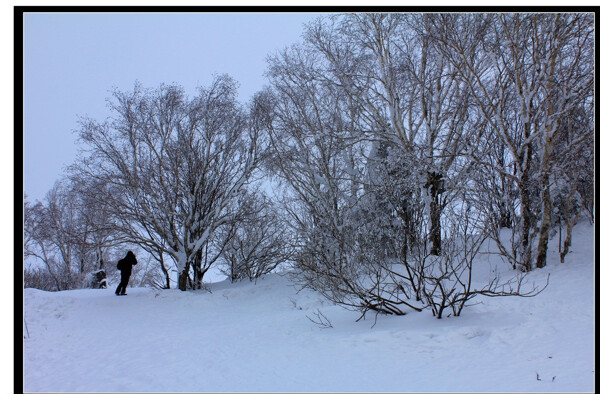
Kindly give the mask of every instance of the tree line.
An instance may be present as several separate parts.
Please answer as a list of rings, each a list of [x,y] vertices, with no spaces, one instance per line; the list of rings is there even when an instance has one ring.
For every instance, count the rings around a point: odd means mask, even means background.
[[[168,289],[173,281],[180,290],[201,288],[205,273],[216,266],[232,280],[257,278],[285,263],[299,285],[312,288],[332,301],[362,312],[404,314],[407,309],[430,310],[439,318],[449,309],[457,316],[474,296],[536,295],[542,288],[526,284],[526,272],[546,266],[549,239],[558,234],[561,263],[569,251],[573,227],[583,214],[593,222],[594,202],[594,22],[592,14],[404,14],[364,13],[319,17],[306,26],[302,41],[267,58],[268,85],[243,106],[236,98],[237,83],[224,74],[189,98],[177,84],[148,89],[137,84],[132,91],[114,90],[110,103],[111,116],[105,120],[81,119],[78,133],[84,148],[66,176],[49,192],[45,201],[32,204],[25,199],[25,255],[39,258],[54,290],[82,286],[82,274],[105,267],[121,244],[134,245],[151,255],[152,283]],[[508,279],[490,274],[488,283],[475,288],[471,277],[475,258],[489,239],[516,275]],[[272,185],[276,192],[266,193],[264,185]]]

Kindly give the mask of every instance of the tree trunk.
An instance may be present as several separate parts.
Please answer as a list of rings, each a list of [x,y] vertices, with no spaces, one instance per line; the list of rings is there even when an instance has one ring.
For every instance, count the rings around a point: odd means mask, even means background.
[[[570,219],[567,219],[567,223],[566,236],[563,245],[562,250],[560,253],[560,262],[563,263],[566,255],[568,252],[571,244],[572,236],[572,230],[577,221],[579,217],[579,212],[576,216],[575,220]]]
[[[431,228],[429,237],[432,245],[430,252],[433,255],[439,256],[441,252],[441,222],[442,204],[441,197],[444,191],[444,180],[442,174],[434,172],[428,172],[427,182],[425,187],[430,189],[431,202],[430,203],[430,210]]]
[[[178,289],[182,291],[186,291],[189,278],[189,271],[191,263],[187,262],[184,270],[178,274]]]
[[[528,189],[527,189],[521,193],[521,206],[522,204],[521,212],[522,216],[521,243],[521,257],[522,261],[521,264],[525,271],[531,271],[532,266],[531,257],[531,248],[529,240],[529,235],[531,227],[531,208],[530,197],[528,193]]]
[[[555,138],[556,120],[551,123],[547,123],[545,130],[545,138],[541,167],[542,201],[543,207],[542,220],[540,230],[540,236],[538,246],[538,253],[536,263],[536,268],[543,268],[546,264],[546,259],[551,218],[552,203],[550,193],[550,185],[551,155]],[[558,48],[554,48],[550,53],[550,60],[549,75],[554,75],[557,56]],[[547,102],[546,112],[548,119],[552,119],[552,115],[555,114],[554,103],[553,99]],[[549,78],[546,83],[546,88],[549,93],[553,90]],[[557,14],[556,21],[557,23],[559,18]]]
[[[204,248],[201,248],[194,258],[193,268],[194,270],[194,274],[193,278],[192,287],[195,290],[200,289],[202,284],[202,280],[204,273],[202,270],[202,260],[205,254],[204,252]]]
[[[519,160],[523,166],[521,178],[518,184],[520,194],[522,223],[521,230],[521,265],[526,272],[531,271],[532,267],[532,255],[530,237],[533,219],[531,209],[531,203],[530,170],[532,155],[531,147],[529,146],[524,148],[525,150],[525,158],[520,157]]]
[[[164,259],[161,251],[160,257],[160,261],[161,269],[165,277],[165,289],[170,289],[170,278],[168,270],[164,262]]]
[[[430,240],[432,244],[431,251],[430,251],[432,255],[439,256],[441,252],[441,209],[438,201],[435,199],[430,203],[431,215],[431,225],[432,227],[430,235]]]
[[[579,208],[575,214],[574,218],[571,217],[571,212],[572,202],[574,197],[577,190],[577,182],[574,182],[566,202],[565,205],[566,236],[560,254],[560,262],[563,263],[566,255],[568,252],[571,244],[572,234],[572,230],[574,226],[578,221],[580,217],[582,211],[582,207]]]
[[[498,221],[500,229],[501,228],[508,228],[508,229],[512,228],[512,218],[511,213],[507,206],[507,205],[503,200],[500,204],[498,217],[499,217]]]
[[[237,265],[235,254],[232,254],[231,258],[230,267],[231,267],[230,276],[231,283],[232,283],[237,279],[237,275],[236,271]]]
[[[201,289],[202,287],[202,285],[203,277],[206,271],[199,270],[196,277],[196,283],[197,289]]]
[[[550,194],[549,177],[549,172],[545,171],[542,177],[542,184],[543,190],[542,194],[543,212],[542,220],[540,230],[540,234],[538,246],[538,252],[536,262],[536,268],[543,268],[546,264],[546,260],[551,220],[551,213],[552,203]]]
[[[415,297],[417,301],[421,301],[421,296],[420,285],[415,283],[412,272],[411,268],[408,262],[409,240],[410,222],[411,218],[410,211],[408,207],[408,203],[405,201],[402,205],[402,211],[401,215],[403,222],[403,231],[402,238],[401,257],[402,261],[406,268],[408,277],[414,292],[415,292]]]
[[[186,291],[187,287],[188,274],[185,270],[184,272],[179,273],[178,278],[178,289],[182,291]]]
[[[501,193],[502,197],[498,206],[498,222],[499,228],[512,228],[512,222],[513,218],[506,199],[509,198],[508,195],[509,193],[507,181],[504,175],[500,175],[500,185]],[[505,148],[503,146],[499,155],[498,164],[501,168],[505,168],[506,164],[505,162],[504,155]]]

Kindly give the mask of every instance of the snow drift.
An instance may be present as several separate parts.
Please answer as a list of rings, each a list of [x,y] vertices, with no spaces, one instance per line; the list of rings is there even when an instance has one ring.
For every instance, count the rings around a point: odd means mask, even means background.
[[[315,293],[305,290],[299,292],[285,275],[270,275],[256,283],[212,283],[207,291],[158,290],[149,288],[131,288],[127,297],[114,297],[114,284],[106,289],[77,290],[52,293],[31,289],[24,290],[24,391],[178,392],[261,391],[429,392],[435,391],[484,392],[495,391],[593,391],[595,371],[594,352],[594,267],[593,226],[581,224],[574,229],[574,244],[565,264],[560,264],[555,247],[549,255],[547,267],[531,274],[531,280],[543,282],[551,272],[550,286],[535,298],[480,298],[459,317],[435,319],[429,311],[415,312],[399,317],[368,314],[364,320],[356,322],[357,314],[326,302]],[[508,270],[494,255],[481,255],[476,263],[483,266]],[[333,327],[325,328],[311,322],[319,312],[327,317]]]

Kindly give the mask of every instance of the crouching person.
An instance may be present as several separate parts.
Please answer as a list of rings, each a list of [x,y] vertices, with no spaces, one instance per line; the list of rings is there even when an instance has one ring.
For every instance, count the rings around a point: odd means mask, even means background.
[[[132,251],[128,251],[125,258],[118,261],[117,267],[121,272],[121,281],[116,290],[115,295],[126,295],[126,288],[128,284],[132,271],[132,267],[137,264],[137,259]]]

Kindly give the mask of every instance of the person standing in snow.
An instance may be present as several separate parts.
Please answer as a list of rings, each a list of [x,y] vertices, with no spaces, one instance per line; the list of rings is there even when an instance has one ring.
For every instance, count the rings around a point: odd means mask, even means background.
[[[137,264],[137,259],[132,251],[128,251],[125,258],[118,261],[117,267],[121,272],[121,281],[116,290],[115,295],[126,295],[126,288],[128,284],[131,274],[132,270],[132,266]]]

